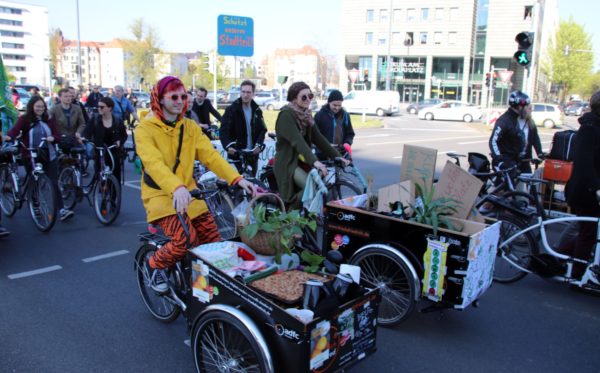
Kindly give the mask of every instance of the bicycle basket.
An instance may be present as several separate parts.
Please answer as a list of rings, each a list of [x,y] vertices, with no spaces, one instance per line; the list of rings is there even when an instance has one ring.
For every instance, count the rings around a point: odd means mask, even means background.
[[[278,232],[266,232],[261,230],[251,239],[245,234],[243,225],[238,223],[239,227],[240,237],[242,241],[260,255],[267,255],[272,256],[282,249]],[[255,205],[261,200],[269,206],[272,204],[277,204],[282,211],[285,211],[285,206],[280,197],[275,194],[269,193],[265,193],[256,196],[249,202],[246,208],[246,216],[250,216]]]
[[[486,156],[480,153],[469,152],[468,154],[469,172],[474,173],[472,172],[479,173],[490,173],[490,163]]]

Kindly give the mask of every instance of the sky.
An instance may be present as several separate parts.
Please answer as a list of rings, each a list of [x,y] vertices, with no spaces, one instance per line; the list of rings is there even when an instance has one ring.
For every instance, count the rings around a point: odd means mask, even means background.
[[[80,35],[82,41],[108,41],[114,38],[132,38],[128,28],[133,19],[142,17],[148,24],[156,28],[161,41],[160,47],[167,52],[183,52],[206,51],[216,47],[217,39],[217,18],[219,14],[252,17],[254,22],[255,57],[260,57],[277,48],[292,48],[311,45],[327,54],[341,53],[340,15],[342,0],[190,0],[79,0]],[[600,23],[597,19],[600,6],[598,0],[558,0],[561,20],[571,16],[591,35],[596,57],[595,65],[600,69]],[[77,0],[15,0],[21,3],[46,6],[49,11],[49,23],[51,28],[60,28],[67,39],[77,39]]]

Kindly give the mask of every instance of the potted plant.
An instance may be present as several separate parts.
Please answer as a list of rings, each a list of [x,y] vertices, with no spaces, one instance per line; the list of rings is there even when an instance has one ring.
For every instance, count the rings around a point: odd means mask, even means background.
[[[410,216],[408,220],[432,226],[433,228],[433,235],[437,237],[438,228],[447,228],[453,230],[460,230],[460,228],[451,222],[448,217],[456,212],[460,202],[452,198],[441,197],[439,198],[434,198],[435,190],[433,186],[428,190],[425,186],[421,186],[419,183],[415,183],[415,189],[417,197],[414,204],[408,204],[414,213]]]

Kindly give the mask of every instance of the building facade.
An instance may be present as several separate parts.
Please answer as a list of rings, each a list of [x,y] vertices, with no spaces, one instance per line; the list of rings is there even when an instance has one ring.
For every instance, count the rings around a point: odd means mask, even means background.
[[[7,72],[16,77],[16,83],[23,83],[38,84],[44,86],[50,86],[51,74],[49,67],[48,11],[46,7],[28,5],[6,1],[0,1],[0,50]]]
[[[268,87],[278,87],[278,82],[277,80],[279,76],[288,76],[287,85],[297,81],[303,81],[317,91],[325,88],[327,77],[327,60],[314,48],[310,46],[305,46],[301,48],[289,49],[278,49],[264,58],[258,71],[263,75],[259,75]]]
[[[418,3],[406,0],[375,0],[367,2],[356,0],[344,0],[342,16],[343,48],[343,65],[340,71],[340,88],[345,89],[397,90],[403,102],[414,102],[429,98],[455,99],[480,105],[505,102],[509,91],[523,88],[526,80],[525,69],[514,63],[513,56],[518,47],[514,39],[518,32],[536,30],[536,48],[548,37],[548,30],[543,35],[541,25],[548,21],[547,17],[557,17],[556,13],[543,11],[557,1],[538,1],[538,6],[528,14],[527,9],[534,4],[534,0],[424,0]],[[485,83],[486,73],[491,72],[493,67],[498,76],[495,90],[490,93]],[[532,66],[532,77],[531,91],[535,91],[539,77],[539,63]]]

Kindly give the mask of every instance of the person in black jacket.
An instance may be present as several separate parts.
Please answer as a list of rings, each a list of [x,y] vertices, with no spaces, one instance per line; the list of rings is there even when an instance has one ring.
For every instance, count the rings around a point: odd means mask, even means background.
[[[123,121],[111,113],[115,104],[111,98],[103,97],[97,105],[99,114],[95,114],[87,124],[83,133],[83,137],[93,142],[96,147],[116,145],[116,147],[110,150],[114,160],[113,169],[113,174],[120,183],[121,177],[121,148],[127,139],[127,133]],[[107,165],[111,165],[111,160],[107,153],[105,158]],[[95,162],[96,171],[98,171],[98,162]]]
[[[95,85],[92,92],[88,95],[85,106],[87,108],[89,112],[98,113],[97,106],[100,100],[103,96],[101,92],[100,94],[99,88],[101,88],[97,85]]]
[[[207,90],[203,87],[199,87],[196,92],[196,97],[190,109],[196,114],[200,121],[200,125],[203,129],[203,131],[209,128],[210,124],[210,113],[220,122],[222,122],[222,117],[220,113],[214,108],[210,101],[207,97]]]
[[[529,163],[525,163],[520,160],[532,158],[532,148],[535,148],[538,157],[544,157],[541,147],[541,143],[537,129],[531,118],[530,97],[521,91],[513,91],[509,97],[509,107],[507,111],[498,118],[494,126],[489,142],[489,146],[492,157],[492,166],[504,169],[517,165],[521,172],[531,173],[531,167]]]
[[[574,139],[573,170],[570,178],[566,186],[566,194],[567,202],[574,214],[582,216],[600,217],[600,206],[598,200],[600,196],[600,90],[590,97],[590,112],[586,113],[579,118],[580,127]],[[579,222],[579,234],[576,239],[573,253],[574,257],[585,260],[589,259],[596,240],[597,226],[596,222]],[[575,263],[573,269],[573,277],[581,276],[585,270],[585,264]]]
[[[241,83],[240,90],[241,97],[236,100],[226,109],[224,113],[220,130],[220,139],[223,147],[227,152],[230,158],[235,159],[239,156],[237,149],[242,149],[253,150],[256,157],[251,163],[254,175],[256,172],[256,166],[260,152],[264,149],[264,141],[267,130],[263,117],[262,111],[253,99],[255,90],[255,85],[252,81],[246,80]]]
[[[337,90],[332,90],[329,95],[327,104],[323,105],[320,110],[315,116],[314,120],[319,130],[329,142],[339,148],[346,144],[351,146],[355,135],[349,114],[342,108],[343,96],[341,92]]]

